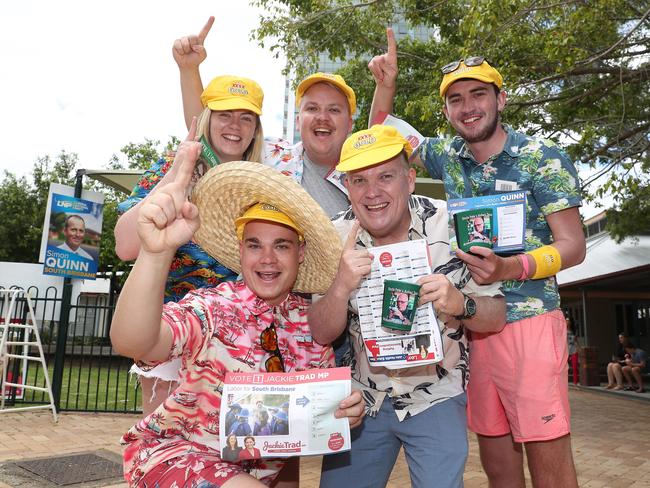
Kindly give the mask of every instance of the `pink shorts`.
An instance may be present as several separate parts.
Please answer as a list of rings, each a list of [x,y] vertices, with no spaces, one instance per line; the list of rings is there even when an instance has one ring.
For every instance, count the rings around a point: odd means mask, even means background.
[[[570,432],[570,409],[568,400],[567,341],[566,322],[560,309],[508,324],[501,332],[493,334],[471,333],[470,350],[470,379],[468,385],[468,428],[478,434],[488,436],[501,436],[510,433],[516,442],[544,441],[558,438]]]

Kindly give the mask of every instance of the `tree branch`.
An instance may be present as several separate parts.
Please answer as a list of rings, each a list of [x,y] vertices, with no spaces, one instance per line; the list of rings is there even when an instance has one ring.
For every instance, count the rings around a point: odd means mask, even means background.
[[[602,66],[600,67],[578,68],[569,70],[563,73],[551,75],[532,81],[522,84],[522,86],[526,86],[540,84],[550,81],[553,81],[561,79],[566,79],[567,77],[580,76],[591,74],[615,74],[617,75],[622,71],[627,74],[646,73],[650,73],[650,69],[646,68],[634,69],[623,69],[619,67],[612,67]]]
[[[591,57],[581,61],[578,61],[577,64],[588,64],[601,58],[606,55],[612,51],[635,31],[639,28],[650,15],[650,7],[644,13],[642,17],[632,29],[611,46],[605,50]]]
[[[619,78],[613,79],[597,85],[593,88],[582,93],[572,96],[570,94],[547,97],[535,99],[523,102],[512,102],[510,105],[517,107],[522,107],[540,105],[550,102],[559,101],[564,101],[567,103],[572,103],[590,96],[600,91],[604,92],[617,85],[623,82],[628,82],[636,78],[639,78],[646,74],[649,70],[628,71],[626,76],[622,76]]]
[[[615,146],[624,140],[628,139],[634,135],[642,132],[648,130],[650,127],[650,121],[642,124],[621,134],[618,134],[616,138],[607,144],[588,154],[581,157],[580,162],[582,163],[586,163],[607,152],[611,147]]]

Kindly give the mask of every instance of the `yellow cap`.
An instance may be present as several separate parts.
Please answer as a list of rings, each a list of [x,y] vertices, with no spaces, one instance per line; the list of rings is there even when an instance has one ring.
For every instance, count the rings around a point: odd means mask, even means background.
[[[461,79],[475,79],[487,83],[492,83],[501,89],[503,85],[503,79],[499,72],[486,61],[483,61],[479,66],[467,66],[462,60],[459,64],[458,68],[444,75],[440,85],[440,96],[444,99],[448,88],[453,83]]]
[[[259,84],[250,79],[236,76],[225,75],[214,78],[204,90],[201,96],[201,101],[204,107],[208,107],[212,110],[248,110],[258,115],[262,115],[262,107],[264,95],[262,89]]]
[[[351,116],[356,112],[356,97],[354,92],[351,87],[348,86],[343,78],[339,75],[328,73],[319,72],[309,76],[302,80],[298,86],[296,92],[296,105],[299,105],[301,99],[309,88],[313,85],[320,82],[328,82],[334,85],[343,92],[348,102]]]
[[[356,132],[346,139],[342,147],[340,162],[335,169],[342,172],[358,170],[389,160],[404,151],[409,158],[412,152],[412,148],[408,141],[393,127],[378,124],[368,129]]]
[[[246,210],[243,215],[235,220],[235,226],[238,239],[243,241],[244,228],[247,223],[253,220],[259,220],[281,224],[289,227],[293,229],[297,232],[300,241],[304,240],[303,232],[290,217],[271,204],[259,202],[253,205]]]

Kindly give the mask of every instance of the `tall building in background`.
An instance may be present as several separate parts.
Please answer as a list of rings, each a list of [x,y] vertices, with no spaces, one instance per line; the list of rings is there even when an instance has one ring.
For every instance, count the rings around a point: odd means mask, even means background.
[[[285,78],[285,93],[283,127],[283,138],[294,143],[301,140],[295,121],[297,112],[295,97],[295,92],[293,88],[294,83],[294,78],[290,75]],[[411,27],[406,21],[400,21],[392,25],[396,40],[398,41],[407,37],[424,41],[435,35],[434,29],[422,26]],[[317,71],[322,72],[334,73],[344,65],[344,62],[331,60],[327,52],[320,52]]]

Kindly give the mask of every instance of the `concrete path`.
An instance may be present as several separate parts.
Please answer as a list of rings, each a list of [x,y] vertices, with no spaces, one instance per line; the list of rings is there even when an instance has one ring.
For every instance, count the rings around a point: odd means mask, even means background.
[[[650,403],[639,396],[606,394],[598,390],[571,387],[570,394],[572,410],[573,449],[581,488],[650,488]],[[58,424],[53,424],[51,415],[44,411],[0,414],[0,464],[16,460],[55,456],[63,454],[102,451],[118,457],[121,451],[118,441],[121,434],[138,419],[134,415],[61,413]],[[475,437],[470,433],[470,452],[464,476],[466,488],[488,487],[486,478],[481,469]],[[301,487],[314,488],[318,486],[320,458],[304,458],[301,463]],[[410,485],[407,466],[401,453],[387,486],[394,488],[402,488]],[[18,482],[0,478],[0,488],[39,487],[48,486],[43,483]],[[111,484],[92,485],[97,486],[127,487],[115,479]]]

